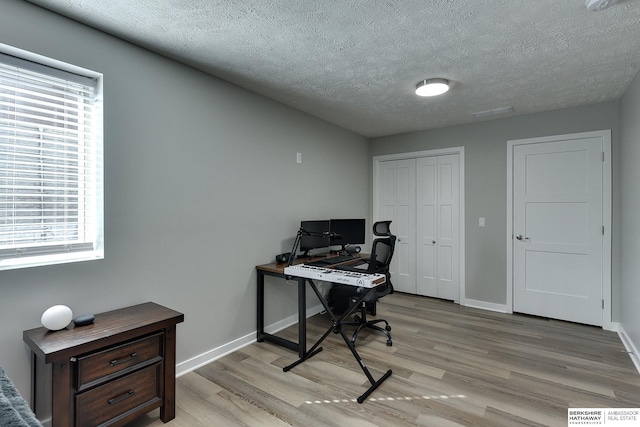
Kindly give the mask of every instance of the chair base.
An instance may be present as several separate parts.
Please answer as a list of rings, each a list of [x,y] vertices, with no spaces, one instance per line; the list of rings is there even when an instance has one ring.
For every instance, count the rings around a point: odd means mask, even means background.
[[[360,311],[360,315],[354,315],[354,322],[343,322],[343,325],[347,325],[358,326],[351,338],[351,341],[354,346],[360,331],[366,328],[378,331],[383,333],[387,336],[386,346],[392,346],[392,338],[390,333],[391,327],[385,319],[381,319],[367,320],[366,316],[367,310],[366,304],[362,304]],[[384,323],[385,327],[378,326],[377,323]]]

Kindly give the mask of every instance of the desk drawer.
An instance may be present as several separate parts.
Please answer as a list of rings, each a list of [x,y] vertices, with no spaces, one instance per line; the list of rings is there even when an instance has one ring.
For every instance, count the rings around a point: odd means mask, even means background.
[[[160,375],[162,363],[158,363],[125,376],[117,380],[103,385],[76,396],[76,426],[97,426],[109,421],[108,426],[118,418],[122,418],[139,411],[147,411],[162,404],[162,396],[160,384]]]
[[[152,363],[162,360],[162,333],[158,333],[138,340],[102,351],[78,358],[78,379],[77,390],[81,391],[89,387],[110,379],[126,370],[132,370],[140,365]]]

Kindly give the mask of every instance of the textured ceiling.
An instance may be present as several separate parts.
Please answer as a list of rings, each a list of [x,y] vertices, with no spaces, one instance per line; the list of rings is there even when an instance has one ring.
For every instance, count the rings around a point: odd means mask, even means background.
[[[205,71],[238,85],[368,137],[380,136],[487,120],[473,118],[472,113],[511,105],[517,115],[619,99],[640,69],[640,0],[622,0],[602,12],[587,12],[584,0],[138,0],[30,0],[28,1]],[[451,90],[438,98],[418,98],[413,92],[418,81],[436,76],[451,80]]]

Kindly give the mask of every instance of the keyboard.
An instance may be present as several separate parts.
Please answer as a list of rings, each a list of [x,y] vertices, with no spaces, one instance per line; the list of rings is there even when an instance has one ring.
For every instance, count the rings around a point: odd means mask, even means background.
[[[357,259],[356,255],[347,254],[349,255],[343,255],[327,258],[308,263],[305,265],[320,266],[324,266],[333,265],[348,261]]]
[[[370,288],[377,286],[386,282],[386,276],[382,274],[369,274],[364,272],[342,271],[333,269],[311,266],[304,264],[300,264],[284,268],[284,273],[288,275],[326,281],[334,283],[338,283],[361,287]]]

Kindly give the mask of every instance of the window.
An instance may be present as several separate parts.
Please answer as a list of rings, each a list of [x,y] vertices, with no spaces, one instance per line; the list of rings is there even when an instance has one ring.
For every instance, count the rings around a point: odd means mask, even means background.
[[[0,269],[4,269],[103,258],[102,133],[102,108],[99,100],[101,75],[52,60],[0,45]]]

